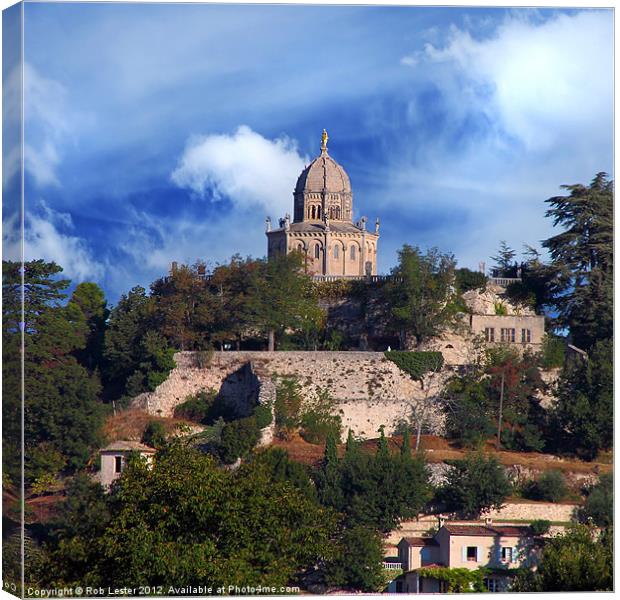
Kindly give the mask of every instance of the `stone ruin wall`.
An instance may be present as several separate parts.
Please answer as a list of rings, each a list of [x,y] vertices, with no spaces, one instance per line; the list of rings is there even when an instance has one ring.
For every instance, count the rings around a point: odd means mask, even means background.
[[[188,396],[205,389],[214,389],[232,397],[237,396],[249,407],[249,399],[261,393],[264,385],[273,385],[271,381],[273,375],[297,377],[305,398],[313,399],[318,388],[326,388],[336,401],[335,411],[341,416],[344,436],[349,428],[358,436],[366,438],[377,437],[379,426],[384,425],[386,434],[391,434],[400,420],[407,418],[411,411],[411,403],[418,406],[429,405],[426,430],[439,436],[443,431],[443,416],[433,396],[451,374],[449,368],[436,375],[426,391],[379,352],[216,352],[207,367],[198,367],[194,352],[180,352],[175,355],[176,366],[165,381],[153,392],[142,394],[134,399],[132,405],[146,410],[150,414],[171,417],[176,406],[184,401]],[[258,383],[251,382],[253,374]]]

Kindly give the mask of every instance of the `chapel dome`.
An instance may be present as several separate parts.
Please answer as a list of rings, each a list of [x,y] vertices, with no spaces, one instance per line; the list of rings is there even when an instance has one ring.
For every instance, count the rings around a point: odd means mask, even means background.
[[[297,181],[295,189],[295,194],[307,192],[324,192],[351,194],[351,187],[350,180],[344,168],[329,156],[326,147],[325,139],[323,145],[320,155],[311,162],[302,172]]]

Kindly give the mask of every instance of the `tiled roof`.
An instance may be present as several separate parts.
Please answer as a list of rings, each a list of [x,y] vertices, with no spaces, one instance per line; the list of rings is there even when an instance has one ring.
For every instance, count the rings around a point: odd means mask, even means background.
[[[101,451],[134,451],[154,453],[155,449],[136,441],[119,440],[111,443],[106,447],[101,449]]]
[[[411,546],[439,546],[438,542],[433,538],[429,537],[405,537],[401,539],[403,539]]]
[[[290,232],[316,232],[323,233],[325,230],[325,223],[321,222],[313,222],[304,221],[300,222],[294,222],[290,224]],[[334,233],[354,233],[358,234],[362,232],[362,229],[351,223],[329,220],[330,231]],[[278,228],[270,231],[269,233],[280,231],[284,231],[284,228]],[[367,230],[367,235],[373,236],[375,232]]]
[[[495,526],[477,525],[447,524],[443,526],[451,535],[460,536],[495,536],[497,535],[509,537],[521,537],[529,534],[529,527],[525,526]]]
[[[351,186],[349,178],[343,167],[330,157],[326,152],[322,152],[321,155],[314,159],[302,172],[298,179],[294,193],[307,192],[321,192],[324,190],[335,193],[351,193]]]

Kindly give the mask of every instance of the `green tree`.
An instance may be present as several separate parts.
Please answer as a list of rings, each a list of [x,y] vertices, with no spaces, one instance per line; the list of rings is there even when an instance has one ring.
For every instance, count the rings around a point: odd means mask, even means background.
[[[611,418],[613,411],[613,344],[611,340],[596,342],[587,360],[579,357],[567,362],[559,380],[556,394],[557,400],[552,412],[556,442],[560,449],[575,453],[587,459],[593,459],[599,450],[612,448],[613,441],[613,422]]]
[[[414,457],[404,451],[394,456],[389,450],[388,443],[382,428],[377,451],[374,456],[361,450],[357,441],[350,435],[344,457],[340,465],[340,483],[343,501],[343,508],[348,526],[362,525],[383,532],[387,532],[397,527],[401,520],[415,517],[431,497],[427,471],[421,454]]]
[[[436,248],[431,249],[424,255],[419,248],[406,245],[398,252],[399,263],[392,271],[393,279],[385,286],[387,298],[391,307],[391,323],[398,333],[402,349],[406,349],[411,338],[416,346],[439,333],[445,325],[451,321],[455,313],[452,286],[454,282],[454,273],[455,261],[453,256],[448,254],[440,254]]]
[[[440,499],[446,503],[449,510],[457,511],[467,518],[478,518],[480,514],[493,508],[499,510],[512,490],[511,484],[505,473],[504,469],[497,459],[493,455],[486,457],[481,451],[467,455],[466,459],[449,461],[449,469],[446,475],[447,482],[439,491]]]
[[[303,256],[298,251],[262,262],[253,279],[252,305],[253,323],[267,335],[269,352],[274,350],[277,337],[281,339],[287,329],[300,330],[309,328],[312,321],[319,323],[322,319],[322,313],[318,306],[318,298],[310,277],[303,272],[304,262]]]
[[[485,289],[488,277],[484,273],[477,271],[473,271],[467,268],[460,268],[455,270],[455,280],[458,291],[462,293],[476,289]]]
[[[70,471],[84,466],[93,449],[100,443],[99,431],[103,418],[103,410],[99,401],[100,383],[96,373],[91,373],[76,360],[76,354],[86,347],[85,322],[74,320],[74,309],[63,305],[70,281],[58,278],[63,269],[55,264],[38,260],[24,264],[24,326],[19,326],[22,319],[20,289],[21,275],[19,263],[3,262],[3,303],[3,388],[7,393],[3,398],[5,466],[7,474],[15,481],[20,480],[21,360],[22,328],[23,334],[25,469],[27,483],[47,472],[52,476],[63,463]]]
[[[114,485],[107,504],[111,515],[102,526],[104,532],[94,531],[89,540],[88,555],[71,555],[70,550],[76,536],[70,533],[63,544],[52,543],[49,549],[49,567],[42,577],[42,584],[59,586],[69,584],[131,586],[147,585],[204,586],[281,586],[290,583],[294,575],[313,566],[331,554],[331,541],[337,529],[334,515],[305,496],[287,482],[275,482],[261,465],[249,463],[232,472],[218,468],[211,457],[176,442],[160,451],[151,467],[137,457],[133,458]],[[72,564],[72,569],[67,575],[66,564]],[[93,522],[91,515],[83,521]]]
[[[256,453],[252,458],[254,462],[262,466],[269,474],[270,478],[274,481],[283,483],[287,482],[298,490],[305,496],[311,499],[317,500],[317,493],[307,468],[303,465],[290,459],[287,452],[281,448],[269,448]]]
[[[344,531],[336,549],[336,555],[325,567],[326,581],[329,585],[362,592],[383,592],[386,582],[382,564],[384,555],[382,540],[379,534],[375,531],[362,526],[355,526]]]
[[[76,356],[79,362],[88,368],[91,372],[100,367],[103,355],[103,348],[106,323],[109,313],[104,293],[96,283],[82,282],[76,286],[67,305],[68,318],[77,322],[83,328],[85,337],[84,348],[76,352]]]
[[[80,585],[89,580],[92,570],[100,559],[98,541],[104,533],[111,519],[110,507],[102,488],[98,483],[94,483],[88,475],[81,473],[69,481],[66,491],[66,499],[60,504],[58,513],[51,519],[45,539],[43,557],[36,579],[41,582],[52,580],[68,585]]]
[[[147,296],[144,289],[138,286],[122,297],[119,302],[111,311],[104,343],[104,363],[103,376],[107,397],[111,399],[136,395],[145,391],[152,391],[165,380],[170,370],[174,367],[173,350],[166,339],[157,329],[154,315],[155,305],[154,299]]]
[[[488,382],[479,375],[470,374],[462,377],[454,377],[447,384],[444,390],[443,397],[446,408],[446,428],[448,437],[454,440],[461,446],[469,448],[480,448],[494,432],[495,428],[492,418],[493,411],[488,392]]]
[[[222,430],[218,450],[219,455],[223,462],[227,464],[232,464],[239,458],[244,458],[248,456],[260,439],[260,429],[254,416],[249,416],[244,418],[238,419],[226,424]]]
[[[596,534],[592,529],[582,525],[577,525],[564,534],[553,537],[544,545],[536,573],[522,574],[516,581],[511,591],[562,592],[575,592],[610,591],[613,587],[613,537],[605,532],[596,540]]]
[[[520,264],[521,276],[520,281],[510,283],[506,289],[506,294],[514,303],[527,305],[539,314],[552,302],[551,291],[552,283],[555,276],[554,270],[542,262],[540,252],[526,243],[524,250],[526,260]]]
[[[321,504],[331,507],[338,511],[342,510],[344,505],[344,500],[342,488],[342,476],[337,449],[337,438],[334,432],[330,431],[326,440],[323,459],[320,467],[316,475],[316,483],[318,496]]]
[[[491,257],[496,263],[492,269],[495,277],[506,278],[516,277],[518,266],[515,260],[516,255],[516,251],[508,246],[507,241],[500,241],[500,247],[497,256]]]
[[[588,351],[598,340],[611,339],[613,335],[613,184],[606,173],[598,173],[588,187],[578,184],[562,186],[570,195],[553,197],[546,200],[550,207],[545,215],[553,219],[554,226],[561,226],[563,231],[543,242],[543,246],[549,251],[553,273],[552,286],[553,301],[559,313],[558,325],[569,328],[574,344]]]
[[[151,297],[153,305],[153,319],[157,324],[157,329],[169,341],[172,346],[181,350],[201,350],[210,346],[210,339],[218,305],[216,296],[212,294],[201,273],[206,267],[201,264],[197,264],[192,267],[184,265],[179,266],[168,275],[155,281],[151,286]]]
[[[243,339],[248,336],[248,332],[256,328],[256,318],[255,311],[257,302],[256,293],[256,280],[260,275],[264,266],[263,262],[249,258],[244,259],[239,255],[234,255],[227,264],[216,267],[209,282],[209,289],[216,300],[212,335],[212,339],[221,345],[228,341],[233,341],[238,350]]]

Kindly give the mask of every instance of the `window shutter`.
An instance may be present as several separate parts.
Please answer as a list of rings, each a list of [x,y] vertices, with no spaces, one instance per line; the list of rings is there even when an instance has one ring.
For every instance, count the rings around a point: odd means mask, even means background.
[[[501,546],[499,546],[496,551],[496,561],[497,563],[501,563],[502,557],[502,550]]]
[[[476,561],[478,562],[482,562],[483,554],[483,547],[476,547]]]
[[[467,548],[468,547],[464,546],[462,548],[462,560],[463,562],[467,562]]]
[[[512,562],[517,562],[518,560],[518,554],[517,547],[513,547],[512,550]]]

